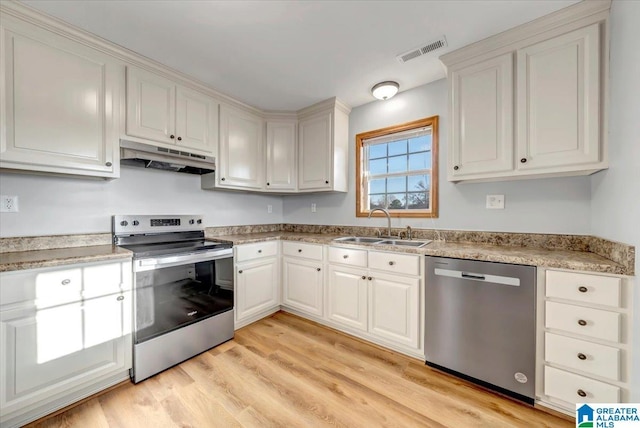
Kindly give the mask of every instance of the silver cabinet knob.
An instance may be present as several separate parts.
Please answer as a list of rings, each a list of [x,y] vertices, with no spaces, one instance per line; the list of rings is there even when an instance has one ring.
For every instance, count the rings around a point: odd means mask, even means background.
[[[124,300],[124,296],[118,296],[117,299],[117,301],[121,301]]]
[[[586,397],[587,393],[581,389],[578,389],[577,391],[577,395],[581,397]]]
[[[71,280],[69,279],[65,279],[61,281],[62,286],[63,285],[67,285],[70,284]]]
[[[369,276],[369,277],[367,278],[370,282],[373,278]]]
[[[302,249],[298,249],[298,253],[301,253],[302,251]]]
[[[580,319],[579,321],[578,319],[578,324],[581,326],[585,326],[587,325],[587,321]]]
[[[588,291],[587,287],[583,286],[579,286],[581,287],[578,287],[578,291],[582,293],[586,293]]]
[[[260,249],[259,248],[258,253],[262,253],[262,250]]]
[[[111,167],[112,166],[112,162],[107,162],[104,164],[108,167]]]
[[[319,272],[321,271],[321,268],[319,268],[315,269]]]
[[[350,256],[347,254],[346,254],[342,256],[344,257],[342,258],[346,259]]]
[[[390,261],[387,263],[391,266],[392,266],[396,263],[394,261]]]
[[[363,275],[361,278],[361,279],[365,280],[366,278],[367,277]]]
[[[577,358],[581,360],[585,360],[587,359],[586,355],[582,353],[578,353],[577,356]]]
[[[239,270],[238,273],[241,274],[244,272],[241,270]]]

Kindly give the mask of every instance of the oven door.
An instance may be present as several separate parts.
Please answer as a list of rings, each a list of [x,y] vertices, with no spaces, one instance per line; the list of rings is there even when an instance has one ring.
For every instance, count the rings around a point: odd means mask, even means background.
[[[232,248],[206,252],[183,254],[134,260],[135,282],[134,286],[135,318],[135,344],[141,343],[161,335],[202,320],[233,309],[234,296]]]

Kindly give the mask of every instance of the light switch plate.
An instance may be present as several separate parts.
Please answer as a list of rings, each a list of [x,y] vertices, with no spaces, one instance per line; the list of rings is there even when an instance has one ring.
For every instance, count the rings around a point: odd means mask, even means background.
[[[505,205],[505,196],[503,195],[487,195],[486,198],[486,208],[489,209],[504,209]]]

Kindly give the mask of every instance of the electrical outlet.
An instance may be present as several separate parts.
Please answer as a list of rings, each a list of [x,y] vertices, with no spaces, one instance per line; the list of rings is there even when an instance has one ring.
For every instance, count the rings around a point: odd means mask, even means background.
[[[505,207],[505,196],[503,195],[487,195],[486,198],[486,208],[489,209],[504,209]]]
[[[273,211],[273,206],[270,204],[268,204],[267,207],[267,211],[268,213],[272,213]]]
[[[10,196],[0,195],[0,212],[19,212],[18,205],[18,196]]]
[[[311,206],[311,212],[314,213],[317,211],[316,204],[317,203],[312,203]]]

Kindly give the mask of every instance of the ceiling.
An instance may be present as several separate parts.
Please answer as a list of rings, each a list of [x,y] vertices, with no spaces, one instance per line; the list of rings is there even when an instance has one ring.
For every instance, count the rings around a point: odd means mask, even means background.
[[[196,78],[221,92],[255,107],[271,110],[297,110],[335,95],[353,107],[373,101],[370,90],[374,84],[384,80],[399,81],[401,92],[445,77],[445,71],[437,56],[573,4],[577,0],[513,0],[347,1],[168,1],[147,0],[109,1],[98,0],[88,1],[29,0],[24,3]],[[448,47],[402,64],[395,57],[443,35],[447,37]]]

